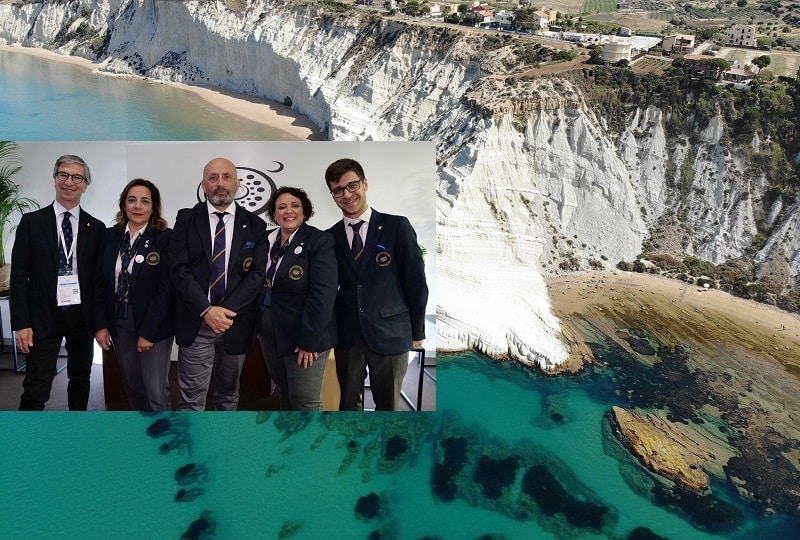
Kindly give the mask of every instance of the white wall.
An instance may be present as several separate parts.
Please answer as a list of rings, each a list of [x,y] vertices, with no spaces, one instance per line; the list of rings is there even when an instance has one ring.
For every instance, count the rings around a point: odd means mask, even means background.
[[[55,159],[64,154],[75,154],[83,157],[91,169],[92,181],[82,199],[82,208],[109,225],[118,209],[119,193],[130,179],[140,177],[153,181],[161,192],[164,216],[172,226],[178,209],[195,205],[203,167],[213,157],[227,157],[239,167],[248,167],[266,173],[277,186],[286,185],[301,187],[307,191],[316,211],[309,223],[324,230],[342,217],[325,184],[324,171],[331,162],[343,157],[355,158],[363,165],[369,183],[368,200],[371,206],[379,211],[407,215],[417,232],[420,244],[426,248],[426,273],[431,293],[426,313],[435,315],[435,264],[436,250],[435,217],[435,147],[431,142],[300,142],[19,142],[19,154],[23,167],[15,180],[21,186],[23,195],[36,199],[43,206],[52,203],[54,196],[52,170]],[[240,202],[248,202],[246,187],[254,185],[246,176],[250,171],[240,170]],[[10,263],[14,232],[6,243],[6,258]],[[270,196],[266,190],[263,202]],[[9,316],[4,309],[3,319]],[[11,222],[17,224],[18,215]]]

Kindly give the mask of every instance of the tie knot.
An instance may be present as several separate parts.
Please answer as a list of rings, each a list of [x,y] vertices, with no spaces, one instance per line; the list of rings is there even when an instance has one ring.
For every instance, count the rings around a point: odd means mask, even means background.
[[[224,216],[225,216],[229,213],[227,212],[214,212],[214,214],[218,217],[220,221],[223,220]]]
[[[63,218],[66,219],[72,218],[71,217],[71,213],[69,211],[65,211],[63,214]]]
[[[123,240],[124,242],[128,244],[130,243],[131,237],[129,230],[124,233]]]
[[[355,233],[359,233],[359,231],[364,222],[363,220],[362,220],[355,223],[352,223],[348,226],[352,227]]]

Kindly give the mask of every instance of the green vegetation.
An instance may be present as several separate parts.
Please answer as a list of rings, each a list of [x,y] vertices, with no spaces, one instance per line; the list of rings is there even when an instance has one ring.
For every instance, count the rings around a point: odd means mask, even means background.
[[[584,0],[582,11],[584,13],[617,12],[617,2],[614,0]]]

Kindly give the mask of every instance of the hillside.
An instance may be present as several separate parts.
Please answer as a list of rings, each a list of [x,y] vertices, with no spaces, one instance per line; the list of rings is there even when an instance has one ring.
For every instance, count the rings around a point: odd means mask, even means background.
[[[543,276],[585,269],[611,269],[646,255],[645,271],[712,274],[716,285],[792,308],[796,307],[800,264],[799,144],[800,98],[797,77],[757,83],[751,91],[739,91],[696,78],[676,62],[662,74],[638,74],[627,68],[576,65],[572,71],[545,76],[529,70],[556,63],[560,50],[526,38],[406,23],[346,7],[274,0],[252,0],[231,10],[222,2],[96,0],[82,3],[0,4],[0,40],[95,58],[102,72],[222,88],[291,104],[335,140],[433,140],[437,147],[437,282],[438,290],[437,347],[444,349],[478,348],[484,352],[550,368],[567,357],[558,339],[559,324],[551,312]]]

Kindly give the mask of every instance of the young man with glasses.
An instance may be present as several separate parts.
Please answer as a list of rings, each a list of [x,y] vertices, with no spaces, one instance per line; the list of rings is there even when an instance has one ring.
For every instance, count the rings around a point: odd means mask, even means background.
[[[377,410],[396,410],[411,348],[422,346],[425,328],[424,316],[428,293],[421,250],[414,230],[406,217],[381,213],[368,206],[366,195],[369,185],[362,166],[353,159],[339,159],[327,168],[325,178],[332,197],[342,212],[344,218],[327,231],[334,235],[339,275],[339,288],[334,309],[339,343],[334,349],[337,376],[341,390],[340,410],[359,410],[363,402],[362,392],[367,367],[369,367],[370,385]]]
[[[22,216],[17,230],[12,253],[10,309],[12,329],[16,331],[16,344],[19,351],[27,355],[25,376],[19,410],[43,410],[49,398],[59,352],[64,339],[67,352],[68,404],[69,410],[87,410],[95,333],[104,329],[102,314],[97,312],[102,292],[100,269],[104,224],[80,208],[81,198],[91,181],[90,169],[81,157],[65,154],[56,161],[53,171],[55,200],[53,204]]]

